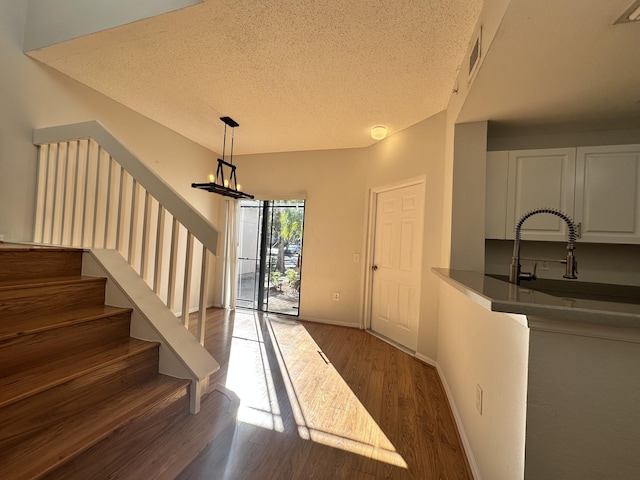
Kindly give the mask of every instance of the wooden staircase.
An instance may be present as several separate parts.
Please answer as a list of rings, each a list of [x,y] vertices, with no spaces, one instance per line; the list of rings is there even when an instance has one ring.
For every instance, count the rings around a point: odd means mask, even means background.
[[[140,341],[129,336],[130,310],[104,305],[106,279],[81,276],[82,251],[69,249],[14,247],[0,246],[0,306],[0,479],[63,478],[99,478],[82,471],[88,462],[101,478],[111,477],[106,465],[114,466],[113,452],[117,452],[119,468],[138,457],[140,449],[126,436],[127,432],[146,429],[145,419],[157,425],[157,416],[168,418],[178,412],[188,415],[188,381],[158,374],[159,343]]]

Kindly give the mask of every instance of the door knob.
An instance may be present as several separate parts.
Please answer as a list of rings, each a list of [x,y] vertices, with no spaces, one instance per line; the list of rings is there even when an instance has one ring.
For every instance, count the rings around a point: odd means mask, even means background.
[[[378,267],[377,265],[373,265],[372,268],[373,271],[377,271]]]

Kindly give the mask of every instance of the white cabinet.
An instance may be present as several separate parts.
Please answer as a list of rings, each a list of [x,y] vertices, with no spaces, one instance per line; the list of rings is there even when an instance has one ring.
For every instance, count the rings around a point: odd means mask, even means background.
[[[555,208],[569,215],[580,226],[582,235],[578,241],[600,243],[640,243],[640,145],[565,148],[492,152],[487,153],[487,186],[485,228],[486,238],[503,239],[513,239],[517,222],[528,211],[538,208]],[[522,228],[522,238],[526,240],[563,241],[567,239],[567,226],[558,216],[542,214],[527,219]],[[504,187],[506,177],[506,192]]]
[[[615,243],[640,243],[640,145],[626,145],[622,146],[590,147],[577,148],[575,220],[581,223],[581,241],[586,242]]]
[[[515,228],[520,218],[529,211],[539,208],[554,208],[573,216],[574,202],[576,148],[561,148],[559,149],[547,149],[516,151],[509,151],[507,207],[506,212],[506,239],[513,239],[515,235]],[[537,215],[528,219],[522,226],[522,238],[526,240],[564,241],[567,237],[567,230],[565,222],[555,215]]]

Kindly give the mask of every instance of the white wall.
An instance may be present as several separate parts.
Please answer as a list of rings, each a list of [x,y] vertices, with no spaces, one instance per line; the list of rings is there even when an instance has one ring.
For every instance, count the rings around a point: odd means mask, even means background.
[[[27,29],[24,36],[25,51],[36,49],[124,24],[133,22],[171,11],[200,3],[204,0],[155,0],[151,2],[132,2],[128,0],[81,0],[28,0],[28,15]]]
[[[430,271],[432,267],[439,265],[442,246],[442,217],[444,198],[444,172],[446,112],[441,112],[368,148],[366,167],[363,172],[367,191],[372,188],[387,185],[410,178],[425,176],[425,208],[422,261],[422,275],[417,353],[425,360],[434,362],[437,355],[437,330],[438,280]]]
[[[236,156],[237,174],[243,190],[263,199],[276,199],[285,197],[306,199],[300,298],[300,317],[308,319],[358,327],[360,323],[361,275],[361,263],[353,263],[353,253],[362,253],[365,212],[365,193],[363,171],[366,159],[366,151],[362,149],[339,150]],[[340,292],[340,302],[335,302],[332,298],[333,292]]]
[[[300,312],[301,318],[358,327],[363,319],[362,304],[364,293],[366,238],[369,193],[371,188],[389,185],[420,176],[426,176],[426,198],[421,305],[418,351],[424,357],[435,360],[437,339],[437,281],[430,273],[430,268],[439,262],[442,218],[445,112],[397,133],[365,149],[341,150],[236,156],[239,178],[244,190],[265,199],[277,198],[298,192],[306,197]],[[332,301],[333,292],[340,292],[340,302]],[[360,262],[355,264],[352,256],[360,253]]]
[[[452,204],[450,268],[483,272],[484,266],[484,246],[483,242],[485,226],[485,183],[478,180],[486,177],[486,158],[487,122],[475,122],[455,125],[453,177],[454,181],[453,186]]]
[[[552,148],[630,144],[640,143],[640,129],[603,130],[599,129],[585,129],[580,126],[565,125],[561,127],[557,126],[522,127],[489,124],[487,150],[491,151],[529,149]]]
[[[22,53],[22,42],[27,9],[27,0],[0,1],[0,57],[2,61],[2,86],[0,93],[0,204],[12,207],[0,209],[0,234],[4,235],[6,241],[32,241],[36,172],[36,149],[31,142],[32,130],[36,128],[96,119],[102,122],[116,137],[169,183],[219,229],[223,230],[224,218],[219,218],[218,197],[190,188],[191,182],[206,179],[208,174],[214,171],[215,154],[200,146],[65,76],[32,60]]]
[[[490,312],[449,285],[441,281],[440,292],[440,321],[438,339],[438,367],[444,382],[473,456],[475,470],[478,479],[493,480],[522,480],[524,473],[525,433],[527,390],[528,345],[529,333],[524,316]],[[476,390],[478,384],[483,389],[482,416],[476,408]]]
[[[575,253],[578,262],[578,282],[589,282],[622,285],[631,285],[640,286],[640,245],[606,244],[584,243],[577,241]],[[507,275],[513,251],[513,240],[487,240],[485,252],[486,256],[485,272],[490,274]],[[521,245],[521,253],[524,258],[554,258],[561,259],[566,256],[566,242],[543,242],[523,241]],[[566,268],[563,264],[548,262],[549,270],[536,270],[539,278],[562,280]],[[525,271],[531,271],[531,262],[521,261]]]

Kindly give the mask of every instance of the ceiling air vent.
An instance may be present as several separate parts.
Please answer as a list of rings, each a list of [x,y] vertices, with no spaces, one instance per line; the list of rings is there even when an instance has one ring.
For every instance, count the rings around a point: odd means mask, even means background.
[[[634,22],[640,22],[640,0],[635,0],[625,11],[613,24],[618,24]]]
[[[469,80],[470,82],[477,69],[480,62],[481,54],[481,31],[483,30],[479,26],[469,57]]]

